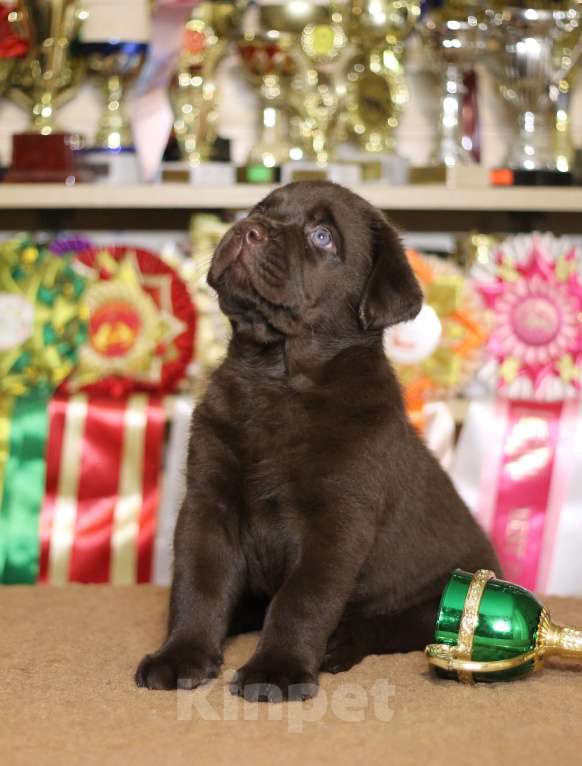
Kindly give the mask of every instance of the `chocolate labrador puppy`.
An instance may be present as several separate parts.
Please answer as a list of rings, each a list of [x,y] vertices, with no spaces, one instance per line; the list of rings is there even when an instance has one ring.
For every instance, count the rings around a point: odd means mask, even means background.
[[[324,181],[291,184],[273,192],[226,234],[215,253],[208,277],[234,330],[225,362],[214,374],[205,397],[194,413],[188,457],[187,491],[175,531],[175,571],[171,594],[168,636],[160,650],[143,658],[136,674],[136,684],[153,689],[192,688],[217,675],[227,634],[263,628],[255,654],[237,673],[230,690],[251,700],[303,699],[316,693],[318,671],[343,672],[371,653],[403,652],[423,648],[432,638],[440,594],[451,569],[499,568],[493,551],[448,478],[407,419],[399,386],[383,351],[382,334],[387,327],[413,318],[421,308],[422,295],[395,231],[375,208],[345,188]]]

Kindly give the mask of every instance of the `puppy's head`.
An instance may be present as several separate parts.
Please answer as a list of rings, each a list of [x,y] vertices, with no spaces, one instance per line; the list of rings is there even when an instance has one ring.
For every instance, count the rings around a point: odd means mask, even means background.
[[[269,343],[284,337],[329,330],[338,336],[376,331],[416,316],[421,307],[422,293],[408,263],[397,234],[378,211],[361,198],[344,188],[328,182],[301,182],[287,185],[270,194],[226,234],[215,252],[208,277],[209,284],[217,290],[222,311],[232,320],[235,332],[245,333],[260,342]]]

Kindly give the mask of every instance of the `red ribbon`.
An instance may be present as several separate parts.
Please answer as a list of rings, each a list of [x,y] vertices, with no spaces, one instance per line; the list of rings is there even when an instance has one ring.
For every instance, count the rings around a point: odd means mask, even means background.
[[[121,499],[121,475],[127,452],[124,448],[125,440],[133,438],[126,420],[131,400],[111,400],[96,396],[87,397],[83,418],[78,423],[78,464],[73,480],[69,476],[71,467],[66,461],[63,446],[66,440],[67,416],[72,417],[71,402],[86,401],[83,397],[58,396],[50,404],[50,425],[47,455],[47,473],[45,499],[41,517],[41,552],[39,582],[54,582],[52,573],[60,567],[50,558],[61,557],[60,569],[65,566],[65,581],[87,583],[106,583],[111,581],[112,546],[116,507]],[[133,478],[141,493],[137,537],[130,545],[136,545],[134,578],[136,582],[150,582],[154,539],[159,499],[159,486],[164,440],[165,414],[160,397],[152,396],[147,399],[143,437],[135,442],[139,451],[143,450],[142,474]],[[67,533],[59,539],[58,524],[54,519],[59,509],[74,516],[72,541],[69,545]],[[74,497],[60,496],[64,488],[75,486]],[[128,469],[131,475],[134,467],[129,464]]]
[[[81,462],[74,541],[71,555],[70,581],[86,583],[108,583],[109,579],[112,522],[118,485],[123,443],[123,419],[126,401],[111,401],[90,397],[81,454],[79,458]]]
[[[478,103],[478,86],[477,75],[474,69],[465,73],[463,78],[464,90],[462,108],[462,117],[463,135],[467,137],[471,140],[471,148],[470,153],[475,162],[479,163],[481,159],[481,144],[480,125]]]

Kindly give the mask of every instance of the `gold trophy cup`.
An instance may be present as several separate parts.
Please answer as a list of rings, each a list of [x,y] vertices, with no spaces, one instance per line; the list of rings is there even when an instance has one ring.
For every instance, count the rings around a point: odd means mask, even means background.
[[[248,9],[237,44],[240,56],[248,79],[259,90],[260,112],[258,137],[247,159],[247,165],[239,175],[240,179],[251,182],[271,182],[279,179],[280,166],[289,161],[292,144],[290,137],[290,121],[293,111],[290,101],[290,85],[298,73],[297,44],[302,30],[312,19],[316,4],[307,2],[297,3],[270,2]]]
[[[297,57],[300,70],[296,90],[299,134],[306,156],[324,169],[334,154],[334,144],[338,141],[341,130],[340,118],[345,102],[345,88],[338,78],[348,46],[348,40],[344,27],[344,6],[335,2],[315,6],[312,20],[303,29],[300,36],[301,54]]]
[[[95,147],[115,151],[133,147],[131,127],[124,108],[125,93],[130,83],[136,79],[142,67],[148,47],[145,43],[118,40],[110,42],[100,42],[82,43],[75,47],[75,52],[82,57],[88,71],[98,82],[104,97],[104,107],[100,117],[94,142]]]
[[[11,5],[5,3],[0,0],[0,96],[3,95],[10,85],[13,71],[20,58],[26,54],[28,48],[27,41],[17,34],[13,28],[16,22],[17,14]]]
[[[71,97],[80,79],[80,70],[72,66],[69,54],[70,45],[87,15],[81,8],[77,0],[19,0],[14,16],[14,23],[20,34],[29,41],[29,54],[14,74],[16,87],[9,91],[10,97],[28,111],[30,118],[28,132],[13,136],[13,163],[7,177],[8,181],[74,181],[76,176],[72,151],[78,144],[79,138],[58,130],[55,119],[56,109]]]
[[[25,56],[28,48],[27,42],[14,31],[13,24],[16,19],[16,14],[12,5],[6,4],[0,0],[0,99],[11,85],[13,73],[20,59]]]
[[[208,159],[216,136],[216,71],[228,48],[238,19],[238,3],[225,2],[205,2],[196,7],[186,25],[182,50],[177,73],[170,87],[170,98],[174,114],[174,132],[183,158],[193,167]]]
[[[404,40],[412,30],[420,12],[420,3],[413,0],[352,0],[349,24],[350,39],[356,43],[357,51],[350,64],[347,73],[347,124],[352,139],[364,151],[371,154],[393,153],[395,149],[395,132],[402,109],[407,102],[408,94],[403,72]]]

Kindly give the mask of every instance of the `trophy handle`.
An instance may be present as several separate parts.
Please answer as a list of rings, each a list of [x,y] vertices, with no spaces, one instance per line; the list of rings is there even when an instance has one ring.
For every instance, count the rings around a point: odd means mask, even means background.
[[[69,66],[69,80],[66,87],[55,95],[54,100],[54,106],[58,109],[72,98],[78,90],[85,78],[87,69],[85,61],[76,58]]]
[[[562,67],[559,72],[559,79],[566,79],[577,65],[579,60],[582,53],[582,36],[574,46],[571,53],[570,58],[570,66],[567,68]]]
[[[582,11],[579,7],[574,15],[574,19],[570,16],[570,12],[558,11],[553,14],[556,27],[563,35],[567,36],[575,33],[579,26],[582,16]],[[582,37],[578,31],[575,42],[568,57],[568,67],[560,66],[554,73],[554,80],[565,80],[576,66],[582,53]],[[578,6],[578,3],[573,4]]]
[[[495,673],[514,669],[533,661],[537,663],[540,658],[540,652],[538,648],[526,653],[508,659],[492,661],[477,661],[462,659],[455,656],[456,647],[444,644],[429,644],[425,650],[429,664],[450,672],[473,674],[474,673]]]
[[[23,92],[18,88],[9,88],[5,95],[13,103],[25,111],[29,110],[33,103],[32,99],[30,98]]]

